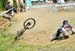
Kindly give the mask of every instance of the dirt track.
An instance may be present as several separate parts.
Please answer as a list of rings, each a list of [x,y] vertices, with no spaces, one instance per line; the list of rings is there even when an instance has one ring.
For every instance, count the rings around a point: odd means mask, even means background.
[[[9,32],[14,33],[16,33],[16,31],[22,29],[23,28],[23,24],[24,20],[26,20],[28,18],[34,18],[36,20],[36,24],[34,28],[30,30],[27,30],[22,37],[22,39],[17,42],[24,44],[37,45],[46,45],[51,44],[54,42],[50,43],[50,36],[51,38],[50,34],[51,35],[56,31],[59,26],[61,26],[62,21],[68,19],[66,20],[70,20],[69,21],[74,23],[72,19],[75,19],[74,17],[75,15],[75,11],[65,11],[53,12],[49,10],[46,8],[40,8],[38,9],[32,9],[28,11],[25,13],[19,13],[15,16],[14,20],[15,18],[16,22],[13,22],[11,27],[9,28]],[[69,40],[64,40],[57,42],[61,44],[62,43],[66,42],[67,43],[71,43],[70,40],[72,39],[67,39]],[[70,37],[73,39],[74,39],[74,37]],[[75,25],[71,23],[73,26]],[[74,40],[71,41],[75,42]]]

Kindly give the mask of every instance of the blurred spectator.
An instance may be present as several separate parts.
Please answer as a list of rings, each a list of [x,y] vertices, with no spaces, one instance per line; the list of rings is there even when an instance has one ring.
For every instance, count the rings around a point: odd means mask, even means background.
[[[13,6],[13,0],[8,0],[9,3],[10,1],[10,5]]]
[[[25,0],[16,0],[17,6],[17,11],[26,11],[25,8],[25,3],[24,5]]]
[[[8,14],[10,16],[14,16],[14,12],[15,14],[17,12],[15,8],[13,8],[13,4],[9,1],[8,1],[5,7],[6,10],[10,10],[5,14]]]

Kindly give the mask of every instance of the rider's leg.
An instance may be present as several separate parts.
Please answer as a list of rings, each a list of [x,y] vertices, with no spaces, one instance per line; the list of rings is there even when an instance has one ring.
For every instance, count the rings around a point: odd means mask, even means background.
[[[56,33],[52,40],[51,41],[57,40],[62,32],[60,31],[63,29],[59,28]]]

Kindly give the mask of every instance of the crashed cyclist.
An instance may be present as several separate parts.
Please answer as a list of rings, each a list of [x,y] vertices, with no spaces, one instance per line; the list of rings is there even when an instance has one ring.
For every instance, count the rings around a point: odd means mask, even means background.
[[[72,31],[72,34],[74,34],[74,32],[71,25],[69,24],[68,20],[64,20],[62,26],[59,28],[58,29],[54,36],[53,36],[51,41],[56,40],[58,40],[60,36],[60,34],[62,34],[64,39],[70,38],[69,37],[69,35],[65,33],[69,32],[67,31]]]

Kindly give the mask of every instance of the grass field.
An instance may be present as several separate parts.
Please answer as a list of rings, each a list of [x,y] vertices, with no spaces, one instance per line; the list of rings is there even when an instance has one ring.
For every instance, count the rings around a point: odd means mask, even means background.
[[[70,24],[74,27],[75,27],[75,10],[67,11],[69,10],[59,11],[52,11],[47,8],[41,8],[37,9],[33,9],[26,11],[28,12],[22,13],[17,13],[11,22],[10,22],[6,20],[6,24],[1,26],[0,27],[0,51],[75,51],[75,44],[74,46],[75,42],[75,35],[70,35],[70,38],[65,40],[61,40],[52,42],[49,41],[52,39],[50,39],[53,33],[54,34],[56,32],[57,28],[61,26],[63,20],[69,20]],[[23,23],[27,18],[31,18],[31,17],[35,19],[36,20],[36,24],[34,28],[30,30],[27,30],[23,35],[23,36],[19,37],[22,39],[15,41],[17,42],[14,42],[14,38],[16,34],[16,31],[22,29],[23,27]],[[9,27],[6,26],[4,26],[8,24]],[[1,21],[0,23],[1,25]],[[10,24],[11,26],[9,26]]]

